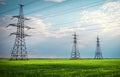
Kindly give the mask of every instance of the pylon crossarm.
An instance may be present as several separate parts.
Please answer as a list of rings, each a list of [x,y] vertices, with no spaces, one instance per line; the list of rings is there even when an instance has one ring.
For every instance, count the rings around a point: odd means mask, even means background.
[[[13,35],[20,35],[16,32],[14,32],[10,34],[10,36]]]
[[[11,16],[14,18],[20,18],[20,16]]]
[[[10,36],[13,35],[21,35],[20,33],[14,32],[10,34]],[[22,34],[22,36],[25,36],[23,37],[28,36],[32,36],[27,34]]]
[[[24,28],[31,29],[35,29],[28,26],[24,26]]]
[[[30,27],[25,25],[26,26],[21,26],[21,28],[33,29],[35,29]],[[20,27],[15,24],[10,24],[6,27],[12,26],[15,27]]]
[[[7,27],[11,26],[16,27],[18,25],[14,24],[9,24]]]
[[[18,18],[19,19],[20,18],[26,20],[31,20],[29,18],[21,17],[19,15],[17,16],[11,16],[14,18]]]
[[[24,34],[24,38],[26,36],[30,36],[32,35]]]

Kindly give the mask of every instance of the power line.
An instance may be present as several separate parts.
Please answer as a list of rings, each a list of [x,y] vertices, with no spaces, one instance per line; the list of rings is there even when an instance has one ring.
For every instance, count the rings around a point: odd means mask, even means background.
[[[2,14],[7,13],[15,10],[19,8],[18,7],[16,8],[16,7],[2,12],[0,12],[0,14]],[[40,1],[38,0],[33,0],[31,1],[26,3],[23,5],[27,6],[37,1]]]
[[[2,14],[13,11],[14,10],[19,9],[17,8],[14,8],[10,9],[6,11],[1,12],[0,14]]]
[[[48,16],[44,17],[41,17],[44,19],[50,17],[54,17],[67,14],[78,11],[81,9],[86,9],[96,6],[98,6],[100,2],[101,3],[103,2],[101,1],[102,0],[91,3],[90,4],[95,4],[95,5],[93,5],[85,7],[83,6],[86,6],[86,5],[84,5],[77,7],[77,10],[76,7],[65,10],[64,11],[64,12],[60,12],[61,14],[50,15],[50,13]],[[85,8],[78,8],[80,7],[84,7]],[[90,5],[88,3],[87,5]],[[65,12],[66,10],[68,12]],[[98,3],[96,4],[94,3]]]
[[[92,2],[92,3],[86,4],[78,7],[78,8],[76,9],[76,7],[68,9],[63,11],[68,11],[68,12],[64,12],[62,11],[60,12],[61,14],[51,15],[49,14],[49,16],[43,17],[44,19],[48,17],[54,17],[59,15],[64,15],[64,14],[72,13],[72,12],[75,12],[75,10],[77,10],[77,9],[81,9],[81,7],[87,6],[86,5],[91,5],[92,4],[98,3],[97,5],[94,5],[94,6],[97,6],[100,2],[104,2],[100,0],[100,1]],[[39,9],[36,10],[28,13],[26,13],[28,15],[28,14],[31,14],[39,11],[42,11],[50,8],[59,4],[56,4],[51,6],[45,7],[45,8],[42,8],[38,10]],[[86,7],[85,9],[90,7],[93,7],[93,6]],[[63,3],[60,3],[59,5]],[[80,7],[80,8],[79,7]],[[69,10],[70,10],[70,11]]]
[[[38,1],[41,1],[39,0],[33,0],[31,1],[26,3],[23,5],[27,6],[34,3]],[[48,9],[54,6],[58,5],[58,3],[51,5],[40,9],[38,10],[43,10]],[[13,8],[8,10],[7,10],[0,13],[1,14],[2,14],[13,11],[14,10],[19,9],[17,8]],[[71,2],[73,1],[75,0],[71,0]],[[32,13],[33,12],[35,11],[30,12]],[[64,2],[60,3],[61,4]],[[30,14],[30,13],[26,13],[29,14]]]
[[[39,11],[43,11],[49,9],[53,7],[58,6],[65,3],[66,2],[68,1],[66,1],[61,3],[56,3],[52,5],[38,9],[30,12],[26,13],[26,15],[34,13]],[[75,0],[71,0],[71,4],[72,2],[73,1]]]
[[[59,5],[63,3],[65,3],[63,2],[58,4],[56,2],[56,4],[45,7],[38,10],[38,9],[35,11],[33,11],[25,14],[28,14],[26,15],[31,14],[40,10],[40,11],[43,10],[48,9],[54,6]],[[27,6],[38,1],[41,1],[39,0],[33,0],[31,1],[26,3],[23,5]],[[12,11],[18,9],[16,8],[12,8],[12,9],[5,11],[1,12],[0,14],[1,14]],[[92,4],[102,2],[101,0],[99,1],[95,1],[97,2],[89,3]],[[76,8],[71,8],[74,9]],[[68,1],[64,1],[66,2]],[[89,5],[88,3],[87,5]],[[57,16],[56,14],[55,16]],[[73,0],[73,1],[74,1],[75,0]],[[71,2],[72,2],[72,1],[71,0]],[[68,8],[68,10],[69,10],[69,9]],[[70,10],[71,10],[71,9],[70,8]],[[63,15],[63,14],[62,13],[62,15]],[[51,15],[50,16],[51,18]],[[52,15],[52,17],[53,17],[53,16]]]
[[[43,17],[43,19],[48,18],[48,17],[56,17],[57,16],[68,14],[73,12],[79,11],[80,9],[87,9],[87,8],[90,8],[95,6],[98,6],[99,5],[99,3],[104,2],[100,0],[100,1],[92,2],[92,3],[86,4],[78,7],[71,8],[63,11],[64,11],[60,12],[60,14],[52,15],[49,14],[49,16]],[[83,8],[84,6],[86,6],[86,5],[90,5],[90,6],[87,6],[87,7]],[[91,4],[96,4],[96,5],[91,5]],[[67,11],[67,12],[64,12]],[[79,8],[79,7],[81,7]],[[97,4],[96,3],[97,3]],[[77,9],[76,9],[77,8]]]
[[[71,22],[67,22],[59,24],[54,24],[57,25],[62,25],[74,22],[77,22],[75,21],[69,21]],[[30,2],[25,5],[27,5],[33,2]],[[33,1],[34,1],[35,0],[33,0]],[[101,2],[101,1],[100,0],[100,2]],[[95,2],[94,1],[94,3],[95,3]],[[98,18],[99,18],[99,17],[98,16]]]
[[[73,9],[71,10],[71,7],[70,9],[66,9],[71,11],[61,13],[62,14],[57,14],[52,16],[50,15],[46,17],[43,17],[44,19],[48,17],[54,17],[60,15],[62,15],[70,13],[75,12],[75,10],[79,11],[75,8],[72,8]],[[27,13],[26,12],[27,16],[29,14],[31,14],[40,10],[40,11],[43,10],[48,9],[54,6],[62,4],[61,2],[60,4],[56,4],[45,7],[38,10]],[[26,6],[32,3],[36,2],[36,0],[34,0],[25,4]],[[101,0],[99,1],[93,2],[89,4],[86,5],[88,5],[97,3],[102,2]],[[18,8],[13,8],[13,9],[3,12],[2,13],[3,13],[11,11],[16,9]],[[90,8],[91,7],[99,5],[97,4],[98,5],[93,5],[88,7],[88,6],[85,8],[84,9]],[[83,6],[79,6],[81,7],[85,6],[84,4]],[[80,9],[82,8],[77,8]],[[38,1],[39,1],[40,0],[38,0]],[[71,2],[72,2],[72,1],[71,0]],[[64,11],[65,11],[65,10],[64,9]],[[1,13],[0,13],[0,14],[1,14]]]
[[[65,28],[67,29],[80,28],[92,27],[94,26],[86,25],[82,25],[84,26],[77,27]],[[109,23],[117,22],[119,21],[112,21],[110,22],[104,22],[103,24],[105,25]],[[112,26],[115,27],[120,27],[120,26]],[[65,23],[68,24],[70,23]],[[119,24],[120,24],[120,23],[116,23]],[[96,25],[95,23],[94,25]],[[92,23],[92,25],[93,25],[93,24]],[[56,31],[56,30],[55,29],[55,31]]]
[[[58,24],[55,24],[54,26],[67,24],[75,22],[80,22],[78,21],[83,22],[86,20],[82,21],[80,21],[80,19],[78,20],[67,22],[62,23]],[[88,20],[93,20],[91,19],[85,19]],[[94,17],[97,18],[101,18],[99,17]],[[116,16],[119,16],[120,14],[118,15]],[[106,17],[105,15],[104,17]]]
[[[88,4],[86,4],[91,6],[88,6],[84,8],[77,8],[76,10],[76,7],[65,10],[61,12],[59,13],[61,14],[57,14],[53,15],[49,14],[48,16],[43,16],[42,19],[45,19],[49,17],[54,17],[67,14],[78,11],[81,9],[85,9],[97,6],[98,6],[100,2],[101,3],[103,2],[101,1],[102,0],[98,1]],[[35,12],[40,11],[38,10],[36,11],[34,11],[26,14],[31,14]],[[81,5],[83,6],[78,6],[80,7],[84,7],[85,5]],[[89,4],[94,4],[96,5],[91,5]],[[43,9],[39,10],[42,11],[42,10]],[[96,4],[94,3],[98,3],[97,4]],[[44,10],[45,10],[45,9],[44,8]],[[66,13],[66,11],[67,11],[67,12]]]
[[[54,24],[54,26],[62,25],[74,23],[77,22],[75,23],[80,22],[78,21],[82,22],[85,22],[87,20],[93,20],[91,19],[87,19],[83,21],[81,21],[79,20],[81,19],[77,20],[68,22],[66,22],[58,24]],[[100,18],[99,15],[98,17],[94,17],[96,18]],[[117,14],[119,15],[115,15],[118,16],[120,15],[120,14]],[[113,21],[110,22],[113,23]],[[104,17],[106,17],[105,15]],[[116,22],[118,22],[117,20]],[[82,26],[81,25],[81,27],[82,27]]]
[[[54,17],[63,15],[75,12],[81,10],[79,9],[83,10],[81,9],[87,9],[93,7],[99,6],[99,3],[96,3],[98,4],[88,6],[84,8],[76,8],[78,9],[73,8],[73,9],[66,12],[62,12],[61,14],[51,15],[44,17],[41,18],[44,19],[45,19],[49,17]]]
[[[77,23],[78,22],[80,21],[80,22],[84,22],[88,20],[92,20],[92,19],[86,19],[86,20],[81,21],[80,19],[79,20],[70,21],[70,22],[64,22],[64,23],[60,23],[60,24],[54,24],[54,26],[58,26],[58,25],[65,25],[65,24],[69,24],[74,22],[75,23],[75,22]],[[118,16],[119,18],[120,14],[117,15],[115,17]],[[94,18],[100,18],[100,16]],[[102,16],[102,17],[107,17],[107,16]],[[114,17],[114,16],[113,16]]]

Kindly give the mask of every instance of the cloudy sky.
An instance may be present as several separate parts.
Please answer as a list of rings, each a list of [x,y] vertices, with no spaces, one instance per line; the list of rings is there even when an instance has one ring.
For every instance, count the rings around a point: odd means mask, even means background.
[[[25,21],[25,24],[35,29],[28,30],[25,30],[27,34],[28,34],[32,35],[30,37],[26,37],[27,49],[29,56],[29,57],[50,58],[69,58],[71,55],[72,46],[73,38],[73,33],[76,32],[78,36],[78,42],[79,50],[81,58],[93,58],[95,54],[96,46],[96,38],[98,34],[100,38],[101,49],[103,54],[104,59],[105,58],[120,58],[120,0],[0,0],[0,57],[10,57],[10,55],[14,42],[15,36],[9,36],[10,33],[16,31],[16,27],[9,27],[7,28],[6,26],[11,23],[17,23],[17,19],[11,19],[13,15],[18,15],[19,9],[18,3],[19,4],[24,4],[24,16],[30,18],[30,20]]]

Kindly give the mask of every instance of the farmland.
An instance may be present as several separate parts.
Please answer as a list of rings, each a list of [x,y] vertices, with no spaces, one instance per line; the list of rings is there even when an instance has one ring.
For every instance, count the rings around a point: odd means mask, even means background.
[[[0,59],[0,77],[120,77],[120,59],[105,59],[101,60],[87,59],[74,60],[64,59],[39,59],[23,60],[13,60],[11,61],[7,59]]]

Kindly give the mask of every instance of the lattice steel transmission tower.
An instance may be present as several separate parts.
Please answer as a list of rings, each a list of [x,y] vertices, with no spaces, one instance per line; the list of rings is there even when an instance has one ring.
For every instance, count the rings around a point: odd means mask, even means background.
[[[28,59],[28,56],[26,48],[25,38],[26,36],[30,36],[31,35],[27,35],[24,31],[25,28],[30,29],[32,28],[28,26],[26,26],[25,27],[24,22],[25,20],[29,20],[29,19],[24,17],[23,12],[23,6],[25,5],[20,4],[19,7],[20,5],[19,14],[18,16],[13,16],[13,18],[17,18],[18,20],[17,24],[10,24],[7,26],[13,26],[17,28],[17,31],[10,34],[11,35],[15,35],[16,36],[13,48],[11,54],[11,58],[9,59],[16,59],[14,60],[21,59]]]
[[[77,36],[75,31],[73,36],[74,36],[73,46],[72,49],[71,58],[74,59],[79,59],[80,57],[80,55],[78,47]]]
[[[102,53],[100,45],[99,37],[97,35],[97,41],[95,42],[97,42],[96,46],[95,57],[93,58],[98,59],[103,59]]]

